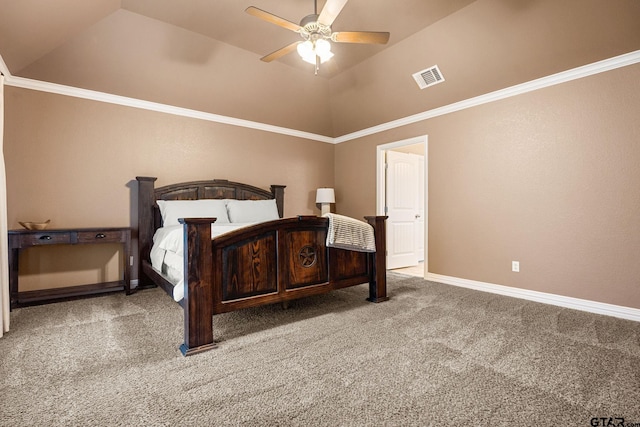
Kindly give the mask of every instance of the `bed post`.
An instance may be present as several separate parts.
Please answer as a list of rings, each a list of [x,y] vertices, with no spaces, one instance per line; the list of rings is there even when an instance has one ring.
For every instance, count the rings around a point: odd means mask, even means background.
[[[278,209],[279,217],[283,219],[284,209],[284,189],[287,187],[283,185],[271,185],[271,191],[273,195],[277,205]]]
[[[369,298],[366,300],[377,303],[388,300],[386,285],[386,226],[385,221],[389,216],[366,216],[365,218],[369,224],[373,226],[376,246],[376,252],[371,254],[370,253],[372,269],[373,270],[370,274],[369,291]]]
[[[154,233],[153,205],[155,204],[154,184],[157,178],[153,177],[139,177],[135,177],[138,182],[138,276],[138,289],[149,287],[154,284],[143,272],[142,262],[149,259]]]
[[[185,282],[184,303],[184,337],[185,341],[180,347],[182,354],[186,356],[205,351],[216,347],[213,338],[213,290],[211,225],[216,218],[191,218],[189,219],[179,219],[184,229],[184,278]]]

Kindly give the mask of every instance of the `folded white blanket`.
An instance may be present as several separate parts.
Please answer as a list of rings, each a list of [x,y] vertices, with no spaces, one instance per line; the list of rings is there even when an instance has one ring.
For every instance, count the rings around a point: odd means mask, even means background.
[[[362,252],[376,252],[374,229],[370,224],[346,216],[329,213],[322,216],[329,218],[329,225],[326,242],[326,246]]]

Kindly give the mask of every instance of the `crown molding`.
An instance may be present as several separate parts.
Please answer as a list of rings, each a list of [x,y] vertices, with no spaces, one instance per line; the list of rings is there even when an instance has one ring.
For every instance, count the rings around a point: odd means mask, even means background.
[[[8,68],[1,55],[0,56],[0,73],[2,73],[5,77],[6,78],[11,76],[11,75]]]
[[[619,68],[640,62],[640,49],[633,52],[614,57],[527,82],[458,102],[392,121],[341,136],[334,139],[334,143],[341,143],[426,120],[470,108],[548,87],[585,77]]]
[[[11,76],[6,79],[5,84],[11,86],[38,91],[51,93],[85,99],[142,109],[214,122],[285,135],[328,143],[333,143],[334,138],[307,132],[226,116],[185,108],[106,93],[20,77]]]
[[[0,54],[0,70],[5,76],[5,85],[109,103],[160,112],[274,133],[327,143],[338,144],[371,135],[383,132],[440,116],[526,93],[630,65],[640,63],[640,50],[632,52],[513,86],[468,99],[347,134],[335,138],[303,131],[189,109],[101,92],[19,77],[12,76]]]

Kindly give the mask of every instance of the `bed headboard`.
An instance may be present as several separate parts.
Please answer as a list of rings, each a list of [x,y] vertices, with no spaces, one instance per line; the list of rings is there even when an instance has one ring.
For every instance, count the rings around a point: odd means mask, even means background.
[[[246,184],[217,179],[205,181],[194,181],[175,184],[154,188],[156,177],[136,177],[138,184],[138,246],[139,264],[144,260],[148,260],[154,233],[161,225],[161,217],[156,200],[183,200],[216,199],[257,200],[275,199],[279,216],[283,218],[284,198],[284,190],[286,186],[272,184],[269,191]],[[142,269],[138,270],[140,277]]]

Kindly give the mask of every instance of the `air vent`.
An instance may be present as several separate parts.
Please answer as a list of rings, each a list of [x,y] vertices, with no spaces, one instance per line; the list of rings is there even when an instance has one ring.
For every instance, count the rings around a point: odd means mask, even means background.
[[[424,89],[428,87],[442,82],[445,80],[437,65],[431,67],[413,74],[413,77],[417,83],[420,89]]]

